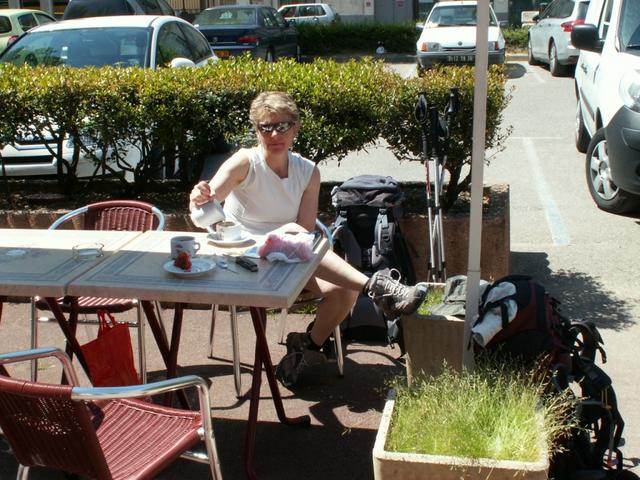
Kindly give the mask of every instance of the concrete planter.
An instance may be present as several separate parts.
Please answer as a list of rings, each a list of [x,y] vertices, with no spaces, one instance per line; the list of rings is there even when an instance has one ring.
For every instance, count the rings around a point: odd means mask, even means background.
[[[510,274],[510,194],[508,185],[494,185],[485,189],[485,197],[489,199],[486,203],[483,214],[482,227],[482,240],[481,263],[482,279],[497,279]],[[443,219],[444,241],[447,277],[462,274],[467,274],[468,266],[469,230],[469,213],[464,211],[444,214]],[[426,267],[429,255],[427,218],[426,214],[412,212],[402,220],[402,230],[416,248],[418,255],[414,262],[418,280],[427,280],[427,271]]]
[[[373,451],[374,480],[476,480],[546,480],[549,464],[546,453],[541,449],[540,459],[535,462],[500,461],[489,459],[469,459],[458,457],[441,456],[387,451],[385,447],[391,423],[395,400],[391,397],[386,403],[382,416]]]
[[[411,383],[414,377],[419,374],[434,376],[441,374],[444,362],[450,367],[458,371],[462,370],[464,320],[452,316],[426,315],[416,313],[403,317],[403,331],[406,354],[407,381]]]

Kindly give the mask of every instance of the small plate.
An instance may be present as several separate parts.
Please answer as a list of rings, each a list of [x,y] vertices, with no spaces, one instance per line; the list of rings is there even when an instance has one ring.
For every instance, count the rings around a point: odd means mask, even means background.
[[[189,271],[184,270],[174,265],[174,260],[170,260],[163,265],[165,271],[175,276],[185,278],[199,277],[207,274],[216,268],[216,263],[209,259],[204,258],[192,257],[191,260],[192,265]]]
[[[251,235],[247,232],[242,232],[240,238],[236,240],[225,240],[218,238],[217,233],[211,233],[206,236],[209,242],[217,246],[224,247],[232,247],[255,241]]]

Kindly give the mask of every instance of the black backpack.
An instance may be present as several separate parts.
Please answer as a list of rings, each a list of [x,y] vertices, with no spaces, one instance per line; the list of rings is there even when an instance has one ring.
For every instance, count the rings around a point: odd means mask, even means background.
[[[590,478],[588,472],[593,472],[593,478],[602,478],[603,470],[608,478],[622,478],[623,456],[619,449],[624,423],[618,408],[616,395],[610,378],[595,362],[599,351],[602,362],[607,363],[602,339],[595,325],[587,321],[570,321],[560,313],[558,301],[549,295],[545,288],[530,277],[513,275],[505,277],[487,286],[480,298],[479,315],[472,328],[486,320],[490,312],[500,311],[501,329],[482,347],[472,336],[476,356],[486,352],[503,357],[518,360],[526,364],[542,366],[558,392],[566,391],[572,383],[579,387],[580,393],[577,404],[577,414],[580,425],[565,441],[565,450],[552,458],[549,475],[552,479]],[[491,291],[505,286],[505,282],[514,286],[513,293],[488,301]],[[509,300],[514,300],[518,308],[514,317],[509,321]],[[638,478],[627,470],[625,478]]]
[[[378,271],[384,271],[388,273],[393,269],[398,271],[404,284],[415,284],[415,272],[411,258],[417,255],[401,231],[399,221],[402,216],[402,203],[404,195],[396,181],[389,176],[362,175],[351,178],[332,190],[332,202],[336,210],[336,217],[332,227],[335,251],[354,267],[369,276]],[[401,326],[398,318],[387,318],[368,296],[361,294],[357,300],[349,316],[341,325],[344,340],[380,341],[399,344],[403,353],[404,349]]]

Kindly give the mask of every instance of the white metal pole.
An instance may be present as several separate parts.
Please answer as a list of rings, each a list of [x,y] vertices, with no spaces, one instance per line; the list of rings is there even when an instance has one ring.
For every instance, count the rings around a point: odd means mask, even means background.
[[[463,344],[463,364],[468,368],[473,368],[474,361],[473,352],[469,347],[470,329],[476,313],[479,298],[480,262],[482,223],[483,173],[485,153],[486,108],[487,90],[489,7],[489,0],[478,0],[477,17],[474,92],[473,127],[472,159],[471,174],[471,201],[468,260],[466,311]]]

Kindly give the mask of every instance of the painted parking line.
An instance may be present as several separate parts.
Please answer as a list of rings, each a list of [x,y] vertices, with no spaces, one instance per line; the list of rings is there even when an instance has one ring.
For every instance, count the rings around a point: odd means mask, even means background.
[[[543,208],[554,246],[566,246],[570,244],[571,239],[561,214],[554,199],[548,183],[545,178],[543,170],[541,167],[541,160],[538,155],[532,138],[524,137],[522,139],[528,159],[532,170],[534,182],[540,203]]]
[[[546,83],[545,79],[540,75],[539,75],[538,71],[537,71],[539,67],[537,68],[531,68],[529,65],[527,68],[527,73],[529,73],[533,75],[537,82],[542,84]]]

